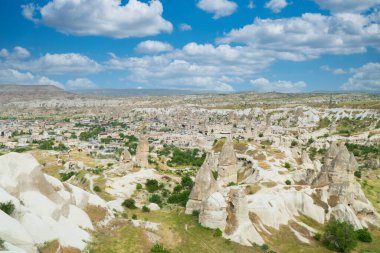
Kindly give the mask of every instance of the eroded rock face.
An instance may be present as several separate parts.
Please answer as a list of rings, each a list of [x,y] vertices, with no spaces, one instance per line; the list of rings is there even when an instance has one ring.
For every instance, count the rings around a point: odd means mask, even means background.
[[[193,187],[189,197],[189,201],[187,202],[186,209],[186,214],[190,214],[194,211],[200,211],[202,201],[208,198],[210,195],[218,190],[218,186],[215,178],[212,172],[216,168],[214,155],[212,153],[208,153],[206,158],[203,164],[196,175],[194,187]]]
[[[359,183],[355,179],[354,173],[357,169],[358,165],[354,155],[347,150],[346,146],[342,143],[338,147],[333,143],[327,153],[325,160],[325,164],[322,168],[320,173],[313,183],[313,187],[320,187],[324,185],[328,186],[326,191],[328,205],[329,205],[331,209],[329,215],[339,220],[344,220],[354,225],[357,229],[368,226],[370,224],[379,227],[380,225],[380,217],[372,205],[367,199],[364,194]]]
[[[218,228],[223,231],[226,225],[227,212],[226,210],[227,204],[223,195],[219,192],[214,192],[216,193],[211,194],[207,199],[202,202],[199,217],[199,221],[202,226],[208,227],[214,229]]]
[[[125,163],[129,163],[132,159],[132,157],[128,149],[125,149],[122,153],[120,157],[120,161]]]
[[[231,138],[227,138],[227,139],[223,146],[220,155],[219,153],[218,170],[218,178],[226,184],[232,182],[236,183],[237,181],[237,175],[238,169],[236,153],[234,149],[232,140]]]
[[[147,168],[149,165],[148,161],[149,151],[149,143],[147,138],[145,137],[141,137],[136,150],[136,157],[135,157],[137,165],[143,168]]]
[[[81,189],[67,183],[63,183],[55,178],[42,173],[40,166],[31,154],[27,154],[9,153],[0,157],[0,202],[8,201],[12,201],[16,208],[13,214],[8,215],[0,210],[0,237],[7,242],[28,252],[37,252],[35,245],[44,243],[44,242],[58,239],[61,245],[65,247],[69,246],[83,250],[86,246],[86,241],[90,240],[90,235],[88,231],[94,229],[90,219],[83,209],[88,205],[107,207],[105,202],[95,195],[88,193]],[[6,227],[2,226],[6,223]]]

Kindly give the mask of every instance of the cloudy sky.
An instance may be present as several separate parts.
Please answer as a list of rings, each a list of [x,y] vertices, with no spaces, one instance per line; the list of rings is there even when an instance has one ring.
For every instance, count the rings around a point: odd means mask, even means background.
[[[244,90],[294,92],[345,90],[380,91],[380,0],[160,0],[38,0],[33,1],[15,0],[0,0],[0,83],[25,84],[51,84],[71,90],[101,88],[151,88],[238,91]]]

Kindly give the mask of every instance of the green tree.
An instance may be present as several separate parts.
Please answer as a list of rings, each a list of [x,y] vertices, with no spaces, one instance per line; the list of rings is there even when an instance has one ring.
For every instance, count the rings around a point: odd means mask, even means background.
[[[329,249],[338,251],[339,252],[345,253],[349,252],[356,247],[357,243],[357,236],[354,229],[353,225],[347,222],[334,221],[330,221],[326,226],[323,238],[325,244]]]

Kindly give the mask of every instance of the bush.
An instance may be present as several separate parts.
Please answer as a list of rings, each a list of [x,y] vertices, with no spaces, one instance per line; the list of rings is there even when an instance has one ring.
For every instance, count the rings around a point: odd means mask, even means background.
[[[159,205],[162,203],[161,197],[159,195],[155,194],[153,194],[149,199],[149,200],[151,203],[155,203]]]
[[[259,133],[259,135],[258,135],[260,138],[263,137],[263,133]]]
[[[321,239],[321,234],[320,233],[316,233],[314,236],[314,239],[318,241],[322,240]]]
[[[150,252],[153,253],[169,253],[171,252],[162,245],[162,244],[157,243],[152,247]]]
[[[136,186],[136,190],[141,190],[143,188],[142,185],[143,184],[138,183]]]
[[[194,183],[193,181],[190,177],[186,175],[187,176],[183,176],[181,179],[181,185],[185,188],[190,189],[192,188]]]
[[[267,244],[263,244],[262,246],[261,244],[261,249],[265,251],[266,251],[270,248],[269,247]]]
[[[132,217],[133,220],[137,220],[137,215],[135,214],[133,214]]]
[[[0,203],[0,210],[1,210],[7,214],[10,215],[12,215],[15,209],[15,206],[12,201],[10,201],[6,202]]]
[[[0,238],[0,250],[5,250],[4,243],[5,241]]]
[[[365,228],[366,229],[360,229],[356,231],[357,239],[360,241],[369,243],[372,242],[372,237],[369,231]]]
[[[198,211],[200,210],[193,210],[192,213],[193,216],[198,217],[199,217],[200,212]]]
[[[324,243],[329,249],[344,253],[350,252],[357,244],[357,239],[356,234],[354,228],[350,223],[337,221],[331,221],[326,225],[323,240]]]
[[[226,185],[229,187],[230,186],[234,186],[238,185],[234,182],[230,182]]]
[[[290,163],[286,162],[285,161],[284,167],[288,169],[292,168],[291,167]]]
[[[291,185],[291,181],[289,180],[287,180],[285,181],[286,185]]]
[[[135,200],[131,198],[127,199],[122,203],[122,207],[123,206],[129,209],[135,209],[137,208],[135,204]]]
[[[94,186],[93,190],[96,192],[101,192],[101,188],[98,186]]]
[[[148,191],[148,192],[152,193],[158,190],[159,188],[159,184],[157,180],[153,179],[147,179],[146,184],[145,182],[145,186]]]
[[[214,232],[213,236],[216,237],[221,237],[223,233],[222,232],[218,227]]]
[[[187,202],[189,198],[190,192],[189,190],[186,190],[179,193],[174,193],[170,195],[168,199],[168,203],[175,204],[179,204],[184,207],[185,207]]]
[[[354,172],[354,174],[357,178],[361,178],[361,172],[362,171],[358,170]]]
[[[148,207],[144,205],[142,208],[142,211],[145,212],[150,212],[150,208],[148,208]]]

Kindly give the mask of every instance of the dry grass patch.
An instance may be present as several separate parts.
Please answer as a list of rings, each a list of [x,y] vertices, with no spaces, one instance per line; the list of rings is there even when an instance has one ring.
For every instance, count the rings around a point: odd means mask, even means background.
[[[254,194],[260,190],[261,188],[261,186],[257,183],[253,185],[247,185],[245,189],[245,193],[248,195],[250,195]]]
[[[96,224],[101,221],[105,218],[107,214],[107,210],[105,208],[98,206],[91,205],[87,205],[84,210],[86,212],[93,223],[94,224]]]
[[[60,246],[60,244],[58,240],[54,240],[46,242],[45,242],[42,246],[38,247],[38,252],[41,253],[56,253]]]
[[[271,169],[271,167],[267,162],[263,161],[259,161],[258,165],[263,169],[267,170]]]
[[[263,182],[260,184],[268,188],[272,188],[278,185],[276,182],[270,181],[268,182]]]

